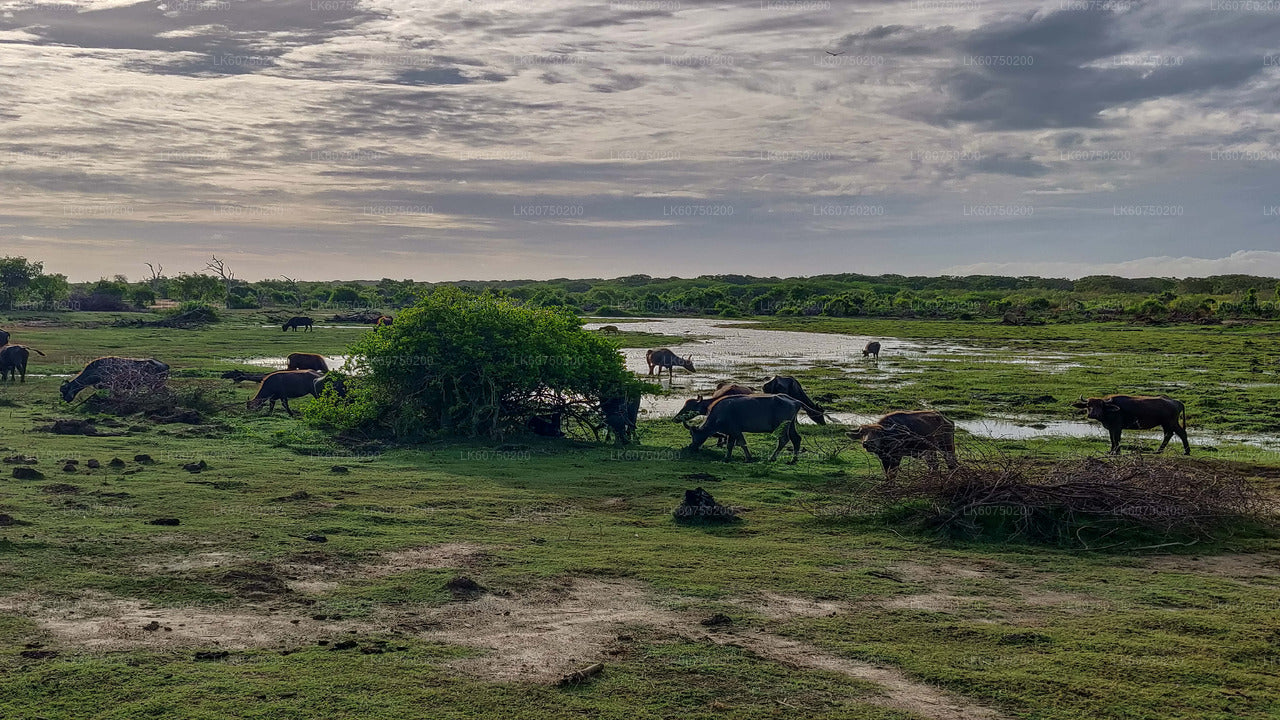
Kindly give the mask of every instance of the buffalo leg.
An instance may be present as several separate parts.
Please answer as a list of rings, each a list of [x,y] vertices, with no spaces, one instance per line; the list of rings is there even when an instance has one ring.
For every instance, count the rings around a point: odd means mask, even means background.
[[[893,481],[896,477],[897,471],[901,461],[900,458],[892,457],[880,457],[886,479],[886,480]]]
[[[1111,448],[1109,454],[1116,455],[1120,455],[1121,431],[1120,427],[1110,430],[1111,442]]]
[[[1190,449],[1186,429],[1176,424],[1173,427],[1173,432],[1177,434],[1181,440],[1184,446],[1184,455],[1190,455]]]
[[[731,435],[727,438],[724,462],[730,462],[733,449],[736,441],[734,437]]]
[[[276,399],[272,398],[269,402],[269,409],[267,414],[269,415],[273,414],[276,403]]]
[[[1164,437],[1162,442],[1158,448],[1156,452],[1158,454],[1163,452],[1169,441],[1173,435],[1173,430],[1166,426],[1164,429]]]
[[[741,432],[730,434],[731,441],[735,442],[742,447],[745,462],[753,462],[753,458],[749,450],[747,443],[743,434]]]
[[[288,398],[281,397],[281,402],[285,410],[291,417],[296,415],[297,413],[290,408],[288,402]]]

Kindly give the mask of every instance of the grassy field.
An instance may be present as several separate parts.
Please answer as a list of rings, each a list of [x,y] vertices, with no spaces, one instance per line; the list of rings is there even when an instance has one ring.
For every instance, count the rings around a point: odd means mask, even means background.
[[[354,455],[293,418],[248,413],[243,405],[253,389],[216,378],[246,359],[306,351],[337,355],[366,328],[320,328],[312,333],[282,333],[266,316],[245,313],[201,331],[116,327],[112,316],[81,314],[0,318],[13,337],[48,354],[33,359],[31,373],[72,373],[97,354],[157,356],[175,367],[173,384],[201,407],[204,423],[161,425],[137,418],[99,421],[100,437],[66,436],[39,431],[56,419],[89,417],[57,398],[58,377],[29,377],[26,384],[0,387],[0,456],[34,456],[36,465],[0,465],[0,717],[11,718],[758,718],[1273,718],[1280,708],[1280,537],[1258,526],[1188,547],[1105,553],[1016,543],[946,541],[915,531],[899,511],[874,512],[867,494],[879,471],[858,447],[839,452],[840,428],[803,428],[810,451],[797,465],[721,463],[718,451],[683,456],[688,433],[671,422],[644,423],[642,444],[623,451],[590,443],[517,436],[502,444],[437,444]],[[831,392],[839,409],[871,412],[929,402],[955,414],[1001,411],[1066,420],[1063,404],[1081,392],[1165,391],[1186,399],[1196,427],[1231,433],[1277,432],[1276,326],[1156,328],[1078,326],[1011,328],[986,323],[773,320],[781,328],[981,344],[998,360],[1028,348],[1072,351],[1053,372],[943,352],[938,360],[883,357],[878,375],[855,385],[820,367],[799,374],[818,393]],[[1280,457],[1257,447],[1220,443],[1209,453],[1192,432],[1197,454],[1183,462],[1242,471],[1273,497],[1280,491]],[[742,522],[727,526],[677,525],[670,514],[685,489],[700,485],[741,511]],[[986,450],[1051,459],[1105,450],[1100,437],[990,443]],[[603,661],[604,674],[577,687],[556,687],[560,674]],[[673,344],[677,339],[623,332],[618,342],[630,346]],[[11,478],[17,467],[33,467],[43,478]],[[181,466],[203,460],[208,468],[194,474]]]

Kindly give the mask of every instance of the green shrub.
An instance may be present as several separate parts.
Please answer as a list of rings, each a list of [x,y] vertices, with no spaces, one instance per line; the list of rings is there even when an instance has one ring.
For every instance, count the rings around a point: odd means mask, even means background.
[[[597,404],[603,397],[639,391],[640,383],[624,366],[623,360],[609,340],[582,329],[580,320],[565,308],[534,308],[507,298],[471,294],[447,286],[421,298],[416,305],[397,314],[395,324],[370,333],[352,347],[348,371],[354,375],[346,399],[327,392],[307,409],[308,419],[338,432],[391,436],[404,441],[440,434],[469,437],[494,436],[531,415],[567,403]]]

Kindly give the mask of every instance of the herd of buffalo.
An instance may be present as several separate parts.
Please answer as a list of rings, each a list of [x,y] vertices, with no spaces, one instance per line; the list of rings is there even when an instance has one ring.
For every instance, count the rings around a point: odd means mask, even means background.
[[[739,445],[747,461],[752,460],[744,435],[748,433],[772,433],[783,428],[771,461],[790,443],[793,451],[789,463],[796,463],[802,441],[795,424],[801,411],[818,425],[826,425],[826,414],[794,377],[776,376],[765,382],[760,390],[728,381],[719,383],[711,395],[688,400],[674,419],[683,423],[690,433],[692,451],[713,437],[725,448],[725,462]],[[879,459],[887,476],[892,477],[905,457],[921,458],[936,470],[939,456],[952,468],[957,467],[953,422],[937,411],[896,411],[846,433]],[[1163,451],[1174,434],[1180,438],[1185,454],[1190,454],[1184,403],[1166,396],[1111,395],[1080,399],[1072,405],[1103,425],[1110,432],[1111,454],[1118,454],[1122,430],[1163,428],[1164,438],[1157,452]],[[331,376],[324,357],[310,353],[290,353],[285,370],[259,374],[231,370],[222,376],[237,382],[248,380],[260,383],[246,407],[255,410],[268,403],[270,414],[279,400],[288,414],[295,415],[287,401],[309,395],[318,397]],[[62,399],[71,403],[84,388],[108,386],[124,377],[133,383],[164,383],[170,366],[155,359],[110,357],[91,360],[78,375],[59,386]],[[609,434],[625,445],[635,434],[640,398],[605,398],[600,407]],[[30,353],[45,354],[22,344],[9,344],[10,334],[0,329],[0,380],[24,382]],[[694,363],[664,347],[646,352],[649,375],[666,371],[670,378],[676,366],[695,373]],[[537,434],[560,434],[558,417],[531,419],[529,426]],[[313,319],[301,316],[288,319],[282,330],[313,329]],[[879,358],[881,343],[869,342],[862,355]],[[383,315],[374,326],[391,326],[393,319]],[[699,415],[705,418],[699,426],[688,421]],[[335,391],[344,394],[345,389],[336,381]],[[600,330],[617,332],[615,325]]]

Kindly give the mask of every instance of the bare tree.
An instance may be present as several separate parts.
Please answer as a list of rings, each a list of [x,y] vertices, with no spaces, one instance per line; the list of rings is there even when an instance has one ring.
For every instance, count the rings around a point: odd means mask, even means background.
[[[150,269],[150,274],[147,279],[153,291],[158,295],[159,291],[159,283],[161,278],[162,278],[163,266],[158,263],[155,264],[149,263],[143,263]]]
[[[230,292],[234,279],[234,275],[225,261],[221,260],[214,255],[206,265],[204,269],[211,271],[222,280],[225,286],[225,303],[227,308],[231,308],[231,296]]]

